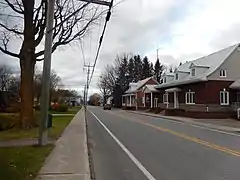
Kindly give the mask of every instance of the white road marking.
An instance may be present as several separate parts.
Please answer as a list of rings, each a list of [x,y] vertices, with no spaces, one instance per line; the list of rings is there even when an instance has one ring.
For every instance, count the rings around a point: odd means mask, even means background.
[[[148,171],[136,158],[120,141],[118,139],[105,125],[93,112],[88,109],[89,111],[97,120],[108,133],[115,141],[121,148],[129,157],[134,163],[141,171],[147,178],[149,180],[156,180]]]

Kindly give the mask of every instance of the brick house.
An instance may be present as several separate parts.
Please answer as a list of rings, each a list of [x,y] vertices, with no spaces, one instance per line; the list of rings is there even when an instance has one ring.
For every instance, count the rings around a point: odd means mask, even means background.
[[[145,98],[144,94],[143,89],[145,86],[146,85],[158,85],[158,82],[152,77],[150,77],[143,80],[139,81],[136,83],[129,83],[129,88],[122,96],[122,107],[127,107],[133,109],[143,108],[145,103]]]
[[[210,112],[227,112],[238,109],[240,102],[240,45],[237,44],[219,51],[192,61],[187,62],[179,66],[174,73],[164,73],[162,77],[163,83],[154,87],[159,93],[153,98],[157,99],[157,107],[168,109],[183,109],[187,111]]]

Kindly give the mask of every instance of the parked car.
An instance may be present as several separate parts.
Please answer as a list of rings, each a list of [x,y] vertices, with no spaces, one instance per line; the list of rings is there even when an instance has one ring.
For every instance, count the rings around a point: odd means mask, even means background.
[[[104,104],[103,109],[104,110],[111,110],[111,104]]]

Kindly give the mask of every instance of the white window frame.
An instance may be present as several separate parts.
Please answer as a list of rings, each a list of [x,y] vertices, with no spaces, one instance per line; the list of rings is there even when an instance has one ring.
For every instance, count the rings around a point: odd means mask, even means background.
[[[179,78],[179,74],[177,72],[175,75],[175,80],[178,80]]]
[[[219,95],[220,95],[219,99],[220,97],[220,105],[229,105],[229,92],[224,89],[222,92],[221,90]],[[223,94],[223,99],[221,99],[222,95],[220,94]],[[228,96],[225,96],[226,95]]]
[[[166,77],[162,78],[165,80],[163,80],[165,84],[167,80],[166,81],[167,78]]]
[[[225,69],[221,69],[220,72],[220,77],[227,77],[227,70]]]
[[[169,94],[167,92],[163,94],[163,102],[164,104],[168,104],[169,102]]]
[[[185,95],[185,103],[188,104],[195,104],[194,100],[195,98],[195,92],[194,92],[188,91],[190,92],[186,92]],[[189,102],[186,101],[189,100]]]
[[[192,76],[196,76],[196,69],[194,68],[192,68],[191,73]],[[193,72],[194,72],[194,73],[193,74]]]

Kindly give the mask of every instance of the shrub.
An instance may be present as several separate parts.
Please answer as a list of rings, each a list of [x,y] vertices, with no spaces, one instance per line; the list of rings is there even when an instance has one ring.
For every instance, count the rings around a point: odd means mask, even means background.
[[[17,120],[19,120],[19,116],[18,115],[10,114],[0,114],[0,131],[7,130],[12,128],[18,125],[16,124],[20,121]]]
[[[19,102],[18,102],[11,104],[10,107],[6,108],[6,112],[9,113],[15,113],[20,112],[21,106]]]
[[[62,104],[58,106],[55,110],[55,111],[60,112],[67,112],[68,110],[68,105],[64,104]]]

